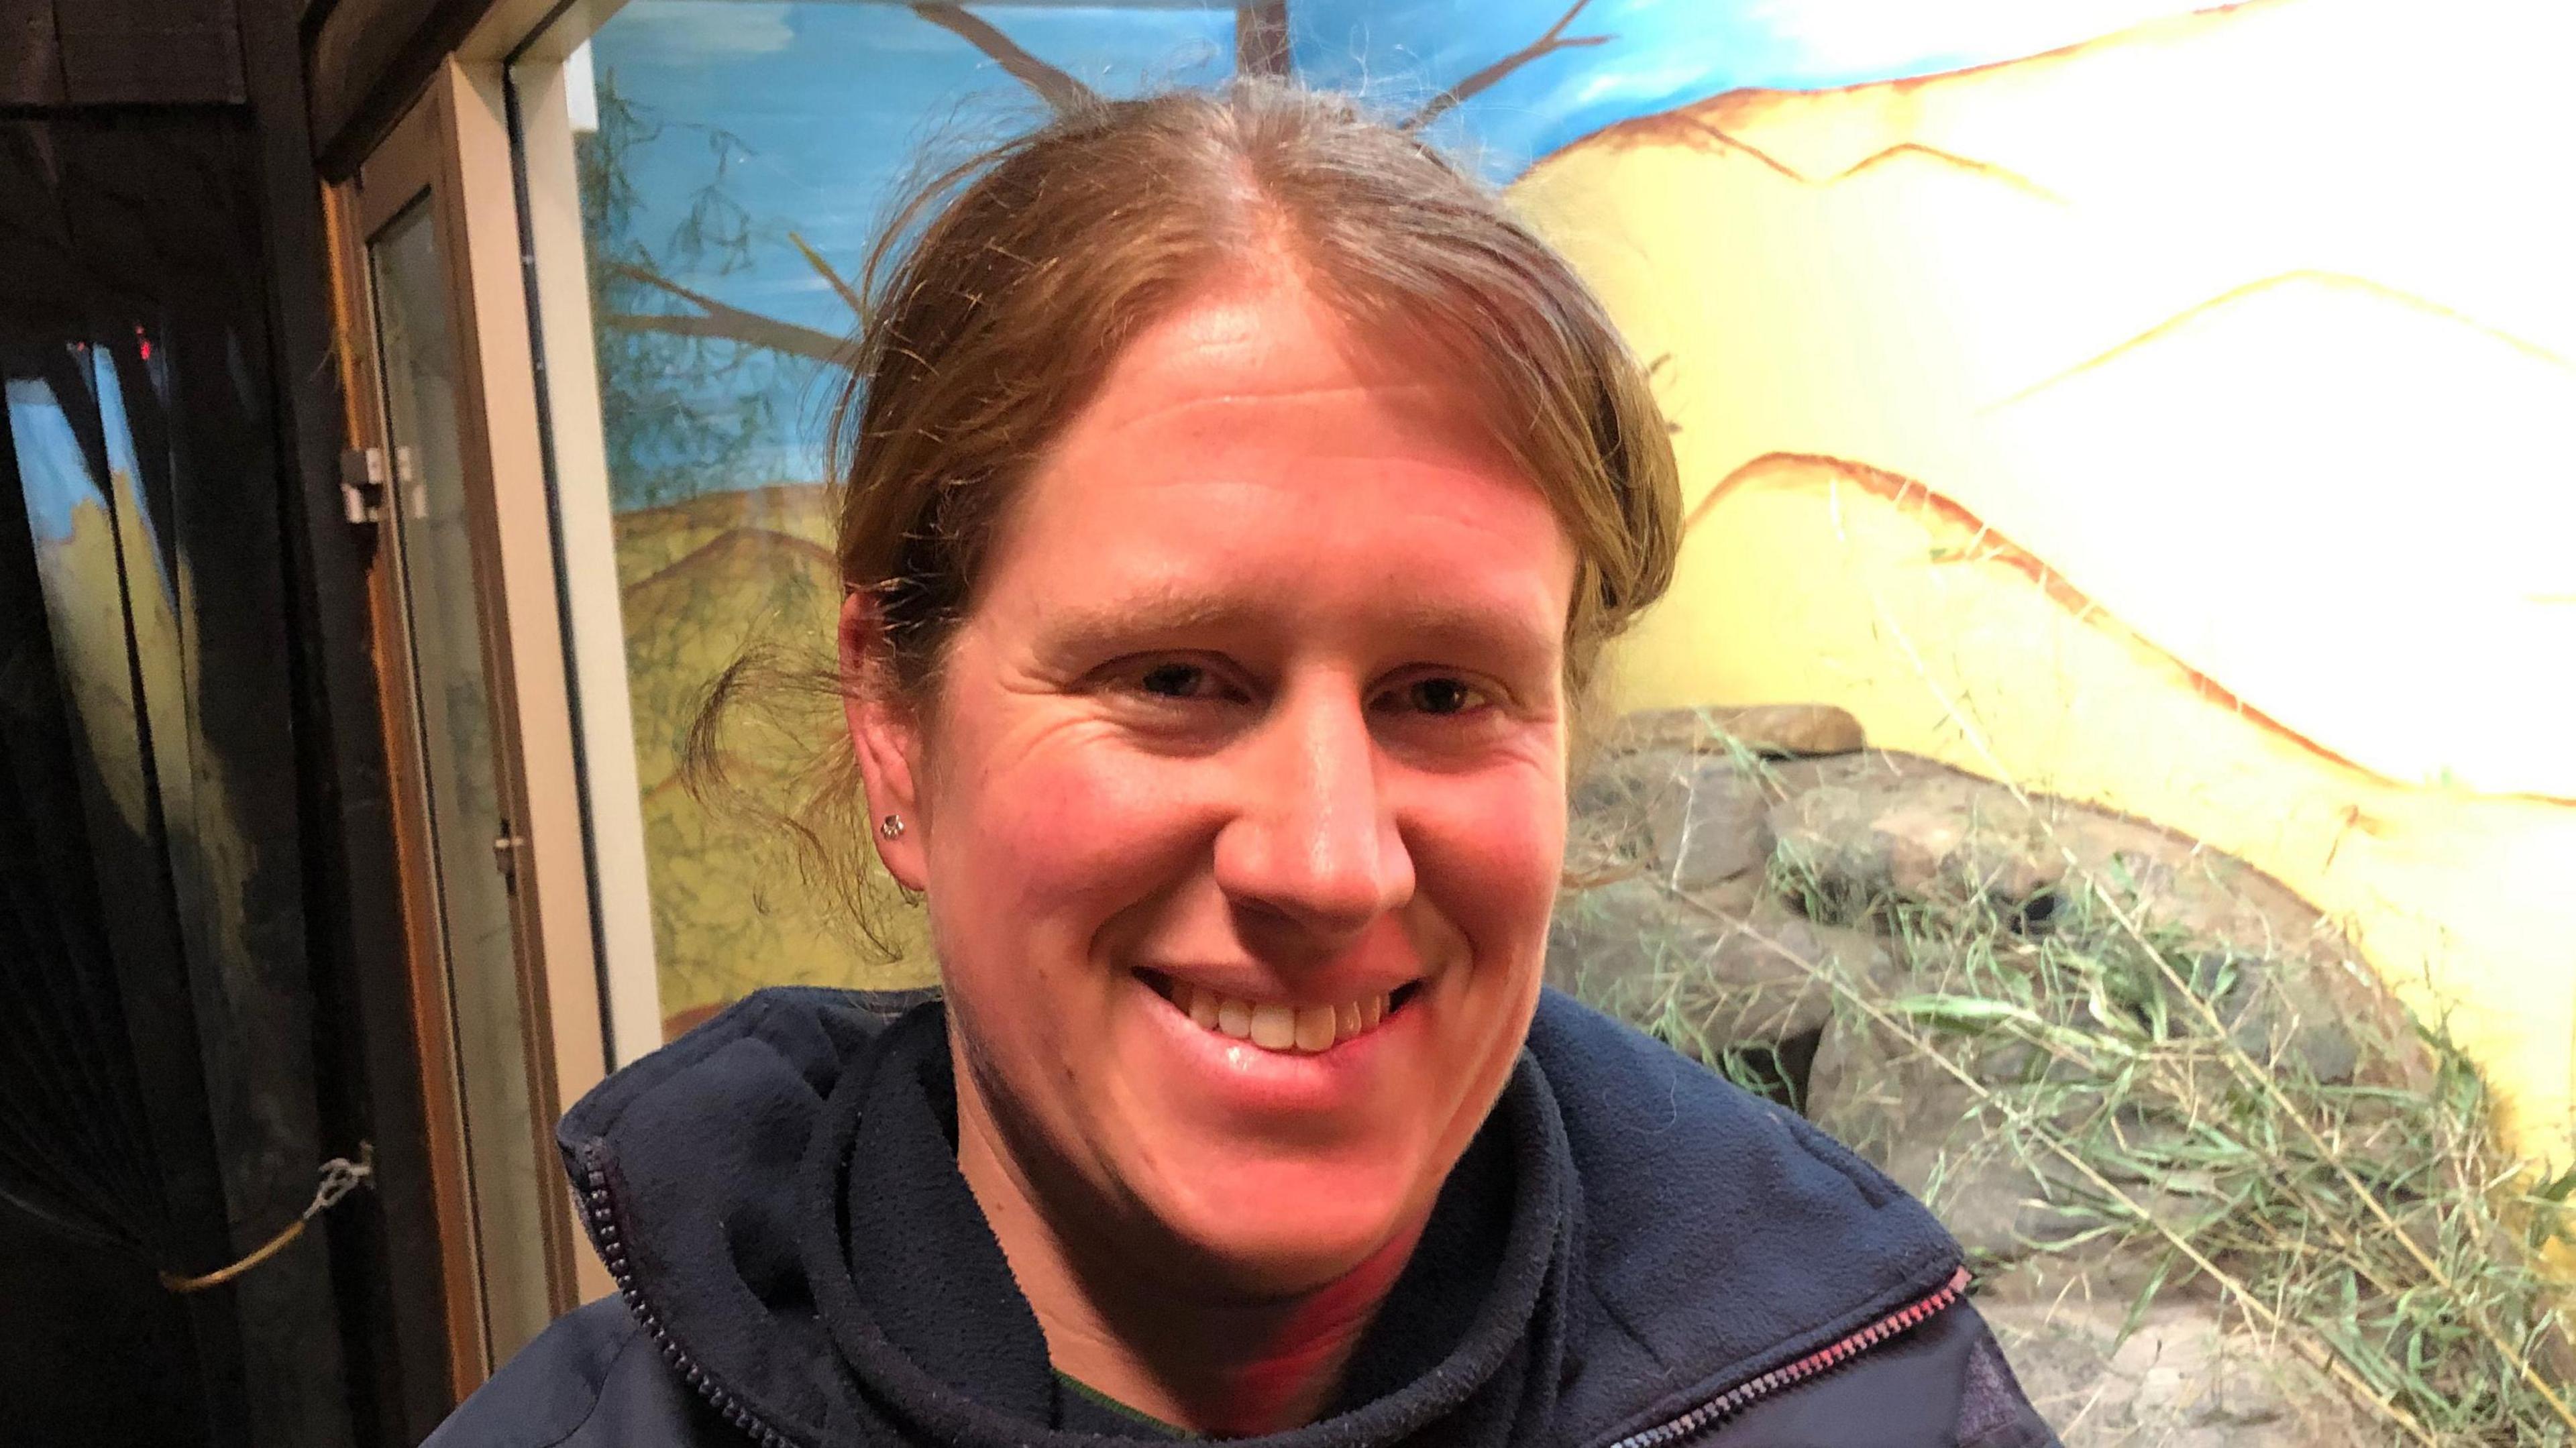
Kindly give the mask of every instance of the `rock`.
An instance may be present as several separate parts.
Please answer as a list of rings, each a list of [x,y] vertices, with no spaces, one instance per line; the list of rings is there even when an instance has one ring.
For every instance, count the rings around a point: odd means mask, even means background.
[[[1600,744],[1604,752],[1629,752],[1657,748],[1720,754],[1728,753],[1730,741],[1759,756],[1787,758],[1843,755],[1864,749],[1867,740],[1858,719],[1843,709],[1822,704],[1773,704],[1732,707],[1675,708],[1638,711],[1621,717]]]
[[[1718,891],[1685,896],[1655,877],[1639,875],[1566,896],[1549,933],[1548,981],[1601,1008],[1649,1026],[1679,1027],[1691,1052],[1711,1064],[1731,1048],[1773,1045],[1822,1030],[1832,1012],[1834,978],[1884,989],[1889,956],[1875,939],[1863,933],[1818,925],[1763,899],[1752,882],[1740,876]]]
[[[2236,1317],[2202,1291],[2161,1292],[2124,1340],[2121,1335],[2131,1297],[2083,1292],[2081,1283],[2040,1291],[2010,1279],[1986,1285],[1975,1304],[1997,1336],[2029,1397],[2071,1448],[2118,1445],[2189,1445],[2194,1448],[2344,1448],[2382,1438],[2324,1375],[2274,1341],[2226,1324]]]
[[[1680,789],[1665,797],[1650,816],[1652,866],[1673,887],[1686,892],[1706,888],[1737,876],[1766,869],[1773,853],[1774,837],[1767,817],[1771,802],[1758,781],[1736,770],[1725,759],[1699,758]]]
[[[1835,758],[1791,761],[1771,767],[1778,800],[1768,815],[1782,855],[1810,877],[1815,908],[1835,922],[1873,920],[1890,898],[1992,905],[2024,931],[2045,930],[2050,915],[2087,889],[2151,937],[2182,944],[2211,969],[2237,971],[2238,983],[2218,1005],[2240,1048],[2329,1082],[2352,1081],[2371,1059],[2403,1067],[2389,1082],[2421,1083],[2412,1025],[2330,921],[2277,881],[2181,835],[2130,818],[2046,795],[2027,795],[1926,759],[1886,750]]]
[[[1886,767],[1891,755],[1875,752],[1821,763],[1839,767],[1817,770],[1802,781],[1795,770],[1784,772],[1780,786],[1788,793],[1768,815],[1774,834],[1827,898],[1855,915],[1870,913],[1889,894],[1921,899],[1963,900],[1978,896],[2016,909],[2055,885],[2066,869],[2045,820],[2003,788],[1951,770]]]
[[[1759,872],[1768,866],[1773,842],[1767,817],[1770,801],[1760,781],[1739,769],[1731,758],[1659,747],[1601,758],[1574,787],[1566,869],[1577,884],[1593,884],[1630,873],[1647,872],[1686,892],[1707,889],[1739,875]]]
[[[1951,1039],[1944,1043],[1970,1069],[1973,1085],[1857,1012],[1840,1013],[1826,1025],[1812,1061],[1805,1104],[1809,1118],[1879,1167],[1908,1192],[1932,1207],[1979,1268],[2021,1260],[2041,1245],[2076,1237],[2095,1219],[2055,1204],[2069,1201],[2044,1155],[2029,1151],[2022,1137],[2000,1129],[2004,1112],[1991,1104],[1986,1089],[2011,1089],[2050,1065],[2017,1043],[1978,1044]]]
[[[2045,795],[2029,796],[1926,759],[1882,750],[1753,766],[1711,746],[1711,722],[1697,710],[1632,713],[1575,787],[1565,870],[1573,890],[1643,879],[1584,908],[1618,914],[1624,923],[1590,929],[1583,950],[1600,958],[1597,979],[1630,982],[1659,974],[1638,957],[1665,948],[1617,938],[1624,929],[1694,942],[1708,933],[1703,921],[1677,917],[1658,894],[1723,892],[1722,907],[1745,913],[1776,851],[1807,884],[1790,902],[1824,925],[1883,925],[1889,901],[1984,903],[2017,929],[2037,933],[2071,894],[2092,889],[2141,928],[2187,944],[2208,980],[2231,979],[2216,1005],[2240,1050],[2323,1083],[2353,1081],[2367,1061],[2420,1062],[2406,1016],[2364,970],[2328,921],[2275,881],[2164,829]],[[2388,1079],[2420,1085],[2422,1072],[2408,1067]],[[1680,944],[1676,960],[1706,954],[1702,945]],[[1818,1068],[1840,1070],[1846,1042]]]
[[[1565,869],[1570,886],[1579,888],[1653,870],[1657,818],[1677,808],[1675,801],[1687,798],[1687,775],[1697,758],[1685,752],[1656,750],[1600,756],[1578,779],[1571,790]]]
[[[2196,988],[2205,991],[2235,1046],[2273,1071],[2293,1070],[2319,1083],[2346,1084],[2355,1080],[2361,1069],[2365,1047],[2342,1016],[2341,992],[2323,987],[2319,973],[2334,969],[2323,962],[2305,971],[2283,972],[2264,960],[2223,951],[2201,953],[2191,963]]]

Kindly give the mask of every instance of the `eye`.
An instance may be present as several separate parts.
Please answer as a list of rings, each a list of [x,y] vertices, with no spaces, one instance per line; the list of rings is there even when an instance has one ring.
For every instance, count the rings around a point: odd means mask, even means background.
[[[1485,693],[1466,681],[1454,677],[1435,675],[1413,680],[1393,691],[1391,702],[1397,706],[1421,714],[1435,716],[1451,716],[1463,714],[1489,701]]]
[[[1178,661],[1168,661],[1154,665],[1137,677],[1137,686],[1141,692],[1165,698],[1183,699],[1203,696],[1211,686],[1209,671],[1199,665]]]
[[[1246,696],[1238,678],[1222,664],[1183,658],[1143,659],[1124,668],[1123,687],[1155,702],[1241,702]]]

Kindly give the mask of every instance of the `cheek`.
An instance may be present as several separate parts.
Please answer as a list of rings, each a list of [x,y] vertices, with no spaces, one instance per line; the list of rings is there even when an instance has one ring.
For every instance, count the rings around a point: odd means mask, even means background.
[[[1205,832],[1153,763],[1077,727],[1035,740],[1024,738],[991,740],[981,757],[996,761],[967,777],[944,780],[931,850],[930,904],[965,940],[1000,935],[1049,946],[1049,955],[1083,945],[1106,920],[1184,869]]]
[[[1543,955],[1546,924],[1561,876],[1566,814],[1562,779],[1555,771],[1532,768],[1469,782],[1451,778],[1428,781],[1422,793],[1413,845],[1420,888],[1436,908],[1466,934],[1479,956]]]
[[[1062,1048],[1065,1039],[1105,1040],[1117,1015],[1122,977],[1097,963],[1116,949],[1115,924],[1184,858],[1168,807],[1160,810],[1133,771],[1115,767],[1115,749],[1068,740],[1053,748],[997,739],[979,758],[993,763],[938,781],[929,847],[928,915],[953,1018],[982,1059],[978,1073],[993,1098],[1017,1102],[1013,1115],[1053,1119],[1075,1093],[1076,1059]]]

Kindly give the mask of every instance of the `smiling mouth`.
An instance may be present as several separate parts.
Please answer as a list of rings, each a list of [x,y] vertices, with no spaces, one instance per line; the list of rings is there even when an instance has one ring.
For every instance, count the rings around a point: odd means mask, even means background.
[[[1372,1031],[1403,1008],[1418,994],[1421,982],[1411,982],[1394,990],[1335,1004],[1293,1006],[1283,1002],[1259,1002],[1227,995],[1150,971],[1136,973],[1177,1010],[1202,1029],[1270,1051],[1288,1054],[1319,1054]]]

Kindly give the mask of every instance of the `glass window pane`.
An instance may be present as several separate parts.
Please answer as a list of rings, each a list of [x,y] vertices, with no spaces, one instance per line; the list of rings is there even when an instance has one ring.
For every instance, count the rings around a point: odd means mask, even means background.
[[[456,363],[434,209],[425,199],[398,217],[368,246],[393,464],[383,512],[399,565],[431,828],[438,925],[448,976],[491,1351],[501,1361],[550,1321],[541,1221],[554,1187],[552,1164],[539,1156],[524,1040],[509,870],[515,862],[498,773],[475,561],[458,432]]]

